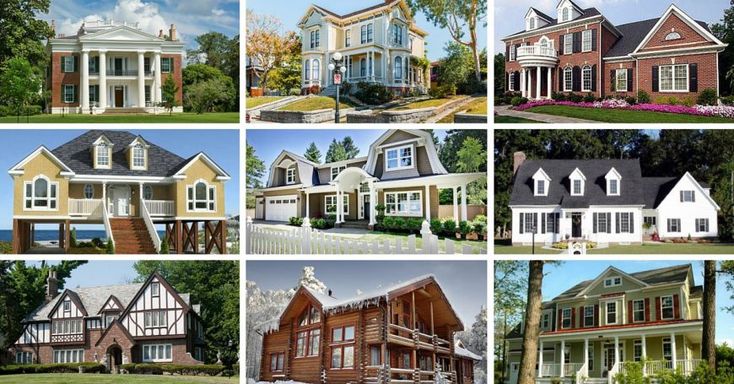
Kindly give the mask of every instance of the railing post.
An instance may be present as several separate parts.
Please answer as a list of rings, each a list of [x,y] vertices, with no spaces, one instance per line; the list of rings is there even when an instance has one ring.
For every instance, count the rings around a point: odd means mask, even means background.
[[[246,220],[245,230],[246,228],[245,234],[246,250],[248,254],[252,254],[252,246],[251,248],[252,241],[251,237],[253,232],[252,230],[253,226],[253,220],[249,215]]]
[[[432,252],[431,241],[430,243],[432,233],[430,229],[430,225],[426,219],[422,223],[420,233],[422,238],[423,244],[423,248],[422,253],[429,254],[434,253]]]
[[[311,254],[311,238],[312,234],[310,220],[308,217],[304,217],[302,225],[303,230],[302,231],[302,237],[301,241],[302,245],[302,253],[307,254]]]

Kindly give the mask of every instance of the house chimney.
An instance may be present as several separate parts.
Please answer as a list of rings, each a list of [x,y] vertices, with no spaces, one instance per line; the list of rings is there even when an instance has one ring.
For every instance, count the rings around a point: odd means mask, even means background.
[[[177,33],[175,24],[171,24],[171,26],[169,30],[169,39],[172,41],[176,41],[177,39]]]
[[[50,269],[49,274],[47,281],[47,288],[46,292],[45,301],[47,303],[51,302],[58,294],[58,281],[56,275],[56,271]]]
[[[517,173],[517,171],[527,158],[524,152],[520,151],[514,153],[513,158],[513,175]]]
[[[163,38],[163,30],[161,29],[160,28],[158,38]]]

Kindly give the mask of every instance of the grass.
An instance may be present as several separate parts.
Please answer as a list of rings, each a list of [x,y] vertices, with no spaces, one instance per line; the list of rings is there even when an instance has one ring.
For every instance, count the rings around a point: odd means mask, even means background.
[[[417,109],[433,107],[437,107],[455,99],[460,96],[450,96],[443,98],[435,98],[413,102],[393,109],[394,110],[402,110]]]
[[[545,114],[568,117],[591,120],[610,123],[730,123],[734,123],[734,119],[719,117],[699,116],[658,112],[614,109],[589,108],[553,105],[545,105],[528,109],[527,112],[541,113]]]
[[[320,110],[325,109],[334,109],[336,104],[335,99],[327,96],[318,96],[314,97],[308,98],[292,103],[288,104],[278,109],[281,111],[299,111],[303,112]],[[350,103],[340,99],[340,109],[345,109],[355,107]]]
[[[495,244],[494,249],[494,254],[508,254],[527,255],[532,254],[532,246],[521,246],[499,245]],[[556,250],[551,251],[551,250],[542,249],[542,245],[536,245],[535,250],[535,254],[559,254],[561,250],[555,251]]]
[[[44,114],[31,116],[27,119],[21,116],[20,122],[24,123],[28,122],[33,123],[239,123],[239,112],[206,113],[198,115],[194,113],[185,112],[183,113],[175,113],[171,115],[167,113],[162,113],[158,115],[146,114],[102,115],[58,115]],[[0,123],[16,123],[16,117],[8,116],[6,117],[0,117]]]
[[[221,384],[230,384],[239,383],[239,377],[228,378],[218,377],[188,376],[169,376],[135,375],[130,374],[122,375],[90,374],[24,374],[22,375],[14,375],[0,376],[0,383],[49,384],[153,384],[186,383]]]
[[[610,247],[602,249],[594,249],[588,250],[588,254],[675,254],[694,255],[705,254],[734,254],[734,244],[674,244],[667,243],[663,244],[623,245],[610,245]],[[495,245],[495,254],[531,254],[531,246],[519,246]],[[552,250],[542,249],[542,246],[536,245],[536,254],[560,254],[566,250]]]
[[[361,240],[371,242],[375,239],[382,243],[386,240],[389,240],[391,244],[395,245],[395,240],[399,239],[403,240],[403,246],[407,245],[407,240],[408,234],[398,234],[373,231],[359,238]],[[452,238],[454,242],[454,251],[461,251],[464,245],[468,245],[472,247],[472,254],[486,253],[487,245],[487,241],[479,241],[459,240]],[[445,251],[445,242],[443,238],[439,236],[439,250]],[[422,249],[422,238],[418,236],[416,238],[416,247]]]
[[[461,108],[461,110],[457,110],[447,115],[438,121],[438,123],[453,123],[455,114],[466,110],[465,114],[466,113],[482,115],[487,115],[488,106],[486,97],[480,97],[475,99],[465,106]]]
[[[246,97],[246,108],[249,109],[253,108],[278,100],[282,99],[286,96],[262,96],[258,97]]]
[[[506,116],[496,115],[494,118],[494,122],[497,124],[526,124],[543,123],[537,121],[511,116]]]

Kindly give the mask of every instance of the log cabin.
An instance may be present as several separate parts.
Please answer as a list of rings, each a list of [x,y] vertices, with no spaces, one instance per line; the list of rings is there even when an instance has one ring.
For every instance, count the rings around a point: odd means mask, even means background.
[[[264,333],[260,377],[261,381],[292,380],[309,383],[335,384],[350,383],[411,383],[442,382],[460,384],[473,384],[473,366],[482,358],[468,350],[459,342],[453,342],[455,334],[465,328],[433,275],[424,275],[399,284],[347,299],[336,299],[330,290],[327,294],[301,285],[279,318],[273,321]]]

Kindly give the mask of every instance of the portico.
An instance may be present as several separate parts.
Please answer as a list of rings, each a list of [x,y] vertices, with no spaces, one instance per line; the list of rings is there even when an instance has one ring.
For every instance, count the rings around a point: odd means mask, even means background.
[[[530,99],[550,99],[552,95],[554,71],[559,61],[557,52],[553,46],[553,41],[543,37],[538,44],[517,47],[517,60],[521,67],[520,76],[520,89],[523,97]]]

